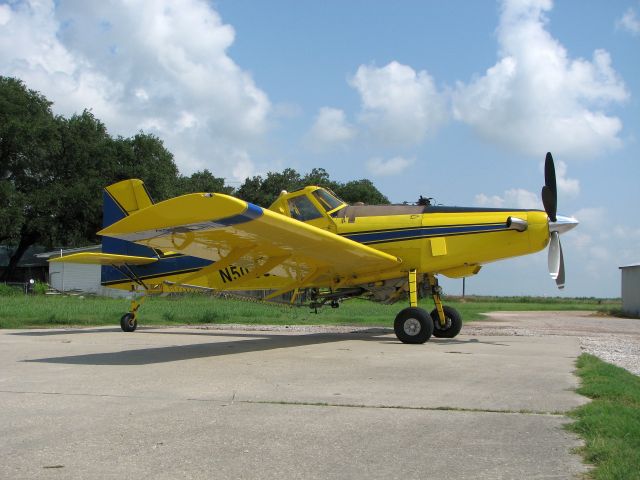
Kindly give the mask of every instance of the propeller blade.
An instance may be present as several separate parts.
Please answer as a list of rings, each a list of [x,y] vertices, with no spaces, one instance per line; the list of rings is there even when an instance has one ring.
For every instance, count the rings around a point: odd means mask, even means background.
[[[560,241],[558,241],[559,250],[560,254],[560,262],[558,276],[555,280],[558,288],[563,290],[565,283],[565,273],[564,260],[562,246]]]
[[[547,152],[545,159],[545,184],[551,188],[555,191],[556,189],[556,179],[554,161],[551,153]]]
[[[549,217],[550,221],[555,222],[557,219],[556,215],[557,207],[557,197],[555,193],[549,187],[545,185],[542,189],[541,195],[545,211]]]
[[[549,273],[552,279],[556,280],[559,278],[561,267],[561,251],[560,240],[558,232],[552,232],[550,238],[549,248],[548,253],[548,265]]]
[[[557,189],[555,169],[553,158],[550,152],[547,152],[545,160],[545,185],[542,189],[542,200],[546,212],[552,222],[556,222],[557,206]]]

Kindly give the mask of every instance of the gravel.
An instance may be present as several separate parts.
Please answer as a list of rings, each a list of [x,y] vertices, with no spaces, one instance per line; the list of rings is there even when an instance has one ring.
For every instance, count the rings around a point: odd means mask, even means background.
[[[590,312],[493,312],[486,314],[488,320],[466,324],[462,332],[469,335],[545,336],[551,335],[578,336],[582,352],[591,354],[605,361],[623,368],[640,377],[640,320],[604,316]]]
[[[609,336],[591,337],[580,337],[580,347],[585,352],[596,356],[605,361],[621,367],[640,377],[640,343],[637,339],[630,336],[616,335],[607,335]]]

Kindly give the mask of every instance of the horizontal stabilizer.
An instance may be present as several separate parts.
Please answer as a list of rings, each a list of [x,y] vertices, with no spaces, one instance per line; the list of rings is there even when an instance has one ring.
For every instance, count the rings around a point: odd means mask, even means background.
[[[158,259],[154,257],[147,257],[115,254],[83,252],[85,253],[77,253],[59,257],[57,257],[47,260],[50,262],[58,262],[86,264],[114,265],[118,266],[127,264],[128,265],[142,265],[156,262]]]

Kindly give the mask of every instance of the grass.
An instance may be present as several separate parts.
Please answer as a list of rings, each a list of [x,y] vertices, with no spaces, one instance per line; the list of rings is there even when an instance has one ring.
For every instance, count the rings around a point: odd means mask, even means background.
[[[140,309],[140,323],[144,325],[167,325],[225,323],[270,324],[280,325],[301,324],[391,326],[397,312],[406,306],[403,302],[393,305],[383,305],[356,299],[344,301],[339,309],[322,308],[317,315],[305,307],[297,308],[284,305],[258,303],[212,297],[205,295],[187,295],[189,296],[149,297]],[[21,294],[3,295],[0,291],[0,328],[18,328],[117,325],[121,316],[129,310],[128,300],[97,297],[26,295]],[[597,310],[620,305],[619,301],[590,299],[515,297],[500,298],[496,297],[447,297],[445,303],[459,310],[465,321],[480,320],[484,312],[505,310],[510,311],[535,310]],[[419,305],[430,311],[433,307],[432,301],[424,299]]]
[[[604,362],[591,355],[583,354],[577,360],[577,373],[582,381],[582,385],[577,392],[592,399],[590,403],[573,410],[570,415],[576,421],[567,427],[582,436],[586,445],[580,450],[587,461],[596,467],[589,473],[591,477],[598,480],[625,480],[640,479],[640,378],[623,369]]]

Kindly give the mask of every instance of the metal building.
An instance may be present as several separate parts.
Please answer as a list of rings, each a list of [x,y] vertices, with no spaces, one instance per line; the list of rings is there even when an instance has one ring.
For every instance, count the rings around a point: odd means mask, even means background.
[[[620,267],[621,271],[622,310],[625,313],[637,316],[640,315],[640,263],[637,263]]]
[[[51,287],[56,290],[63,293],[87,293],[113,297],[118,297],[127,296],[129,292],[103,287],[101,284],[101,266],[96,264],[81,264],[62,262],[49,263],[48,283]],[[101,245],[96,245],[74,249],[64,249],[38,254],[37,257],[46,259],[81,252],[101,252]]]

